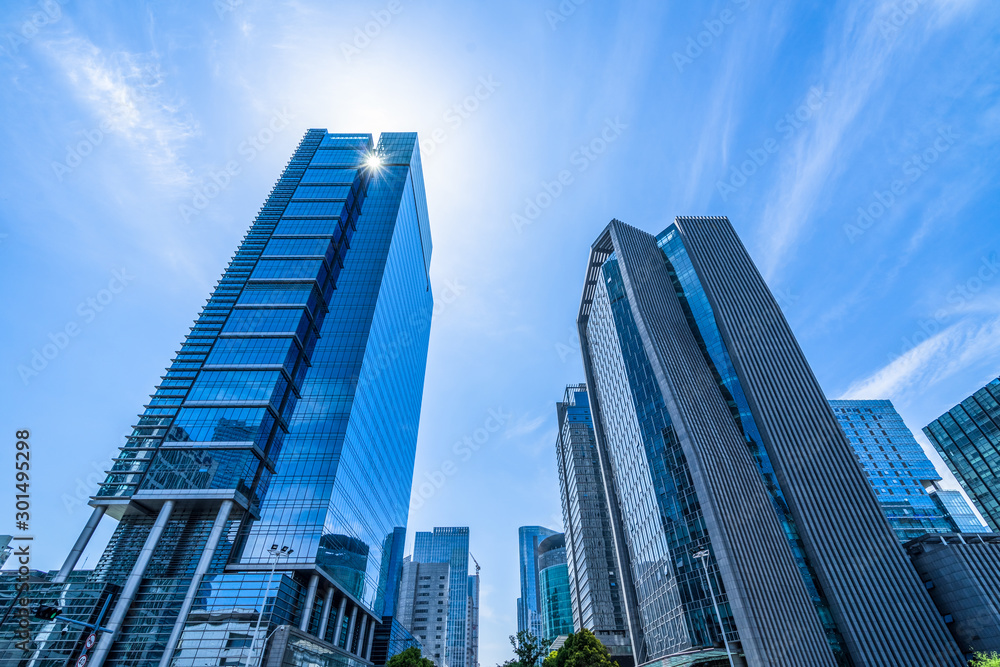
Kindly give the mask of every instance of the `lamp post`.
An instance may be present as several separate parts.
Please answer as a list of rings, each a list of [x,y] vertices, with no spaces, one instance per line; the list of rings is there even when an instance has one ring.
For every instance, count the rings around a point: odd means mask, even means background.
[[[700,561],[702,566],[715,614],[719,624],[721,636],[725,647],[730,667],[735,667],[727,638],[726,637],[721,615],[718,608],[714,591],[708,573],[707,565],[705,561],[709,556],[709,552],[706,548],[692,554],[692,556]]]
[[[263,592],[261,604],[251,643],[250,650],[251,665],[255,665],[259,666],[263,660],[263,653],[266,646],[266,638],[265,640],[258,660],[254,660],[257,638],[266,606],[267,596],[277,567],[278,559],[282,557],[288,557],[295,551],[287,546],[279,546],[275,543],[268,550],[273,560],[272,567],[267,582],[267,586]]]

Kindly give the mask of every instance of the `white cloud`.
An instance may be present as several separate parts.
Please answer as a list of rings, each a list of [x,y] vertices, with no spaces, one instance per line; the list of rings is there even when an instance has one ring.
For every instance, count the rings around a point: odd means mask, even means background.
[[[44,45],[45,52],[64,72],[76,95],[99,119],[99,123],[127,141],[139,153],[150,168],[156,181],[172,185],[187,186],[192,182],[191,171],[180,156],[180,151],[186,141],[197,133],[197,125],[191,117],[182,115],[181,104],[167,98],[164,92],[163,80],[158,58],[153,54],[137,54],[122,52],[107,54],[89,40],[80,36],[48,40]]]

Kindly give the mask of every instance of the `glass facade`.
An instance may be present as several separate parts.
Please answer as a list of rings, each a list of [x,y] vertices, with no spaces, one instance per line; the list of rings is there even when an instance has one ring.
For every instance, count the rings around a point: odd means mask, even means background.
[[[1000,532],[1000,378],[997,378],[928,425],[923,430],[945,461],[994,532]]]
[[[121,625],[103,636],[91,664],[158,666],[165,651],[174,665],[243,664],[273,625],[289,624],[339,648],[338,661],[349,663],[368,657],[374,626],[391,597],[387,549],[406,524],[432,308],[429,274],[431,243],[416,133],[384,133],[376,146],[371,136],[308,130],[140,417],[92,505],[120,521],[90,580],[119,586],[138,572],[142,582],[134,592],[125,586],[115,608]],[[267,619],[258,633],[254,622],[263,605]],[[380,167],[366,163],[373,153],[381,159]],[[140,555],[144,546],[153,553],[148,563]],[[301,636],[286,643],[304,647]]]
[[[537,557],[537,548],[540,541],[559,532],[540,526],[521,526],[518,530],[518,544],[520,595],[517,601],[517,610],[518,632],[527,630],[537,637],[542,637],[542,625],[537,576],[538,572]]]
[[[982,523],[960,491],[944,489],[936,489],[929,494],[942,512],[946,513],[954,524],[959,533],[992,533],[991,529]]]
[[[958,530],[949,516],[924,489],[942,479],[889,400],[831,400],[830,403],[845,434],[851,443],[882,508],[894,531],[902,542],[930,533],[946,533]]]
[[[562,402],[557,403],[558,433],[556,445],[566,548],[567,573],[569,580],[574,628],[591,630],[611,652],[614,659],[631,660],[631,652],[617,568],[613,535],[586,385],[568,385]]]
[[[542,638],[551,641],[561,635],[567,635],[574,632],[574,628],[568,569],[566,559],[566,547],[564,535],[560,533],[544,539],[538,546],[538,581],[542,622]]]
[[[445,667],[476,667],[467,663],[470,648],[468,644],[471,631],[469,583],[469,529],[465,527],[435,527],[432,532],[416,532],[415,537],[413,563],[447,563],[449,567],[449,596]],[[478,614],[478,603],[476,609]]]

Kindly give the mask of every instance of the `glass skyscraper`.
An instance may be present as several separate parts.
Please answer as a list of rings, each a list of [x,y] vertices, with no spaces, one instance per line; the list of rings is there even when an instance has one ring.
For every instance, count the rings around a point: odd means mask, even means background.
[[[564,534],[558,533],[541,541],[538,546],[538,574],[539,602],[542,619],[542,638],[551,641],[562,635],[567,635],[574,632],[573,618],[568,569],[566,559],[566,547]]]
[[[366,664],[386,600],[387,547],[406,525],[432,309],[429,271],[431,240],[416,133],[384,133],[375,146],[371,135],[308,130],[138,420],[106,480],[90,503],[96,509],[66,562],[44,590],[78,618],[95,617],[106,599],[111,598],[97,645],[88,651],[88,666],[149,667],[256,664],[269,632],[277,629],[267,648],[293,664],[342,666]],[[34,664],[63,664],[82,653],[79,633],[57,634],[42,622]],[[93,572],[71,572],[103,515],[119,521],[113,537]]]
[[[597,448],[586,385],[567,385],[563,401],[557,403],[558,432],[556,446],[568,574],[574,626],[577,630],[588,629],[607,647],[621,667],[627,667],[633,660],[629,641],[610,516],[602,479],[601,462]]]
[[[1000,532],[1000,378],[992,381],[956,406],[926,426],[923,430],[945,461],[994,532]]]
[[[444,663],[445,667],[477,667],[469,661],[478,658],[478,646],[470,646],[473,636],[478,642],[478,574],[469,576],[469,527],[435,527],[432,532],[416,532],[413,557],[413,563],[447,563],[449,567],[449,597],[446,648]]]
[[[949,514],[926,490],[942,479],[889,400],[831,400],[830,404],[860,463],[886,517],[900,541],[905,542],[928,533],[945,533],[959,531],[958,527]]]
[[[616,547],[619,553],[627,623],[638,664],[683,654],[686,661],[725,659],[729,650],[752,664],[787,667],[880,664],[963,665],[962,656],[883,515],[862,470],[778,306],[728,220],[721,217],[681,217],[656,237],[613,220],[592,245],[578,320],[590,404]]]
[[[981,522],[960,491],[938,488],[928,493],[942,511],[946,513],[954,524],[957,531],[963,533],[983,534],[993,532]]]
[[[517,626],[518,632],[527,630],[537,637],[541,637],[543,632],[541,614],[539,603],[537,550],[539,542],[551,535],[555,535],[558,531],[540,526],[521,526],[518,530],[518,540],[520,596],[517,601]]]

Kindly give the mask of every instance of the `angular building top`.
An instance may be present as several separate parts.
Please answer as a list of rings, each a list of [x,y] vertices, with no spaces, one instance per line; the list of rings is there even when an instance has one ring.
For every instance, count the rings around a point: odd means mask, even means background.
[[[1000,532],[1000,378],[992,381],[956,406],[926,426],[923,430],[945,461],[994,532]]]
[[[961,666],[962,658],[885,519],[860,466],[778,306],[726,218],[683,217],[656,237],[614,220],[592,246],[578,321],[591,410],[621,568],[627,619],[636,659],[641,663],[677,654],[718,656],[718,647],[743,654],[749,664],[808,665],[923,663],[932,655],[939,665]]]

